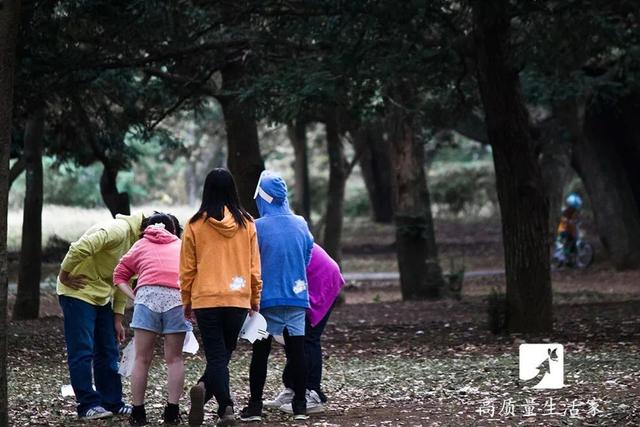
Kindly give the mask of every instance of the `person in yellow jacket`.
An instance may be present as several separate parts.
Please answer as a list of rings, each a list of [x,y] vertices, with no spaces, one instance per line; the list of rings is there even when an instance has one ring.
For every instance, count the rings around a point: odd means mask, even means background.
[[[215,396],[219,406],[217,411],[222,424],[233,423],[235,418],[233,404],[230,396],[228,364],[237,342],[238,336],[248,311],[258,312],[262,286],[260,259],[255,225],[253,219],[242,207],[239,201],[234,180],[230,172],[225,169],[215,169],[207,175],[204,185],[201,207],[185,227],[180,258],[180,285],[185,317],[191,318],[194,313],[201,333],[207,363],[204,374],[190,391],[191,405],[189,416],[189,425],[202,425],[204,418],[204,404]]]
[[[130,415],[133,408],[122,401],[122,384],[118,369],[119,350],[117,341],[123,342],[125,333],[122,322],[127,297],[112,284],[113,271],[120,259],[139,238],[144,217],[141,212],[130,216],[117,215],[115,219],[90,227],[77,241],[72,243],[62,263],[57,284],[57,292],[64,317],[64,329],[71,383],[76,397],[78,416],[84,419],[106,418],[115,415]],[[95,391],[92,384],[92,377],[95,384]]]

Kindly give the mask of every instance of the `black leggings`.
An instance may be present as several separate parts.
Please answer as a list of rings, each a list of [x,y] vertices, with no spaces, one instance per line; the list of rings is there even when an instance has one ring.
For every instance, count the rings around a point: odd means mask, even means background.
[[[287,329],[285,329],[284,334],[286,356],[291,372],[292,385],[295,394],[294,399],[295,402],[306,402],[306,368],[304,348],[305,342],[305,336],[289,336]],[[250,369],[250,389],[252,401],[262,401],[264,385],[266,380],[268,360],[271,348],[272,337],[270,335],[267,339],[261,340],[256,340],[253,345],[253,351]]]
[[[228,307],[208,308],[194,310],[202,338],[204,350],[207,362],[205,371],[199,382],[205,383],[205,401],[209,401],[214,395],[219,405],[218,414],[224,413],[225,407],[234,405],[230,397],[229,382],[229,373],[228,366],[232,353],[235,349],[239,333],[247,314],[247,309]]]

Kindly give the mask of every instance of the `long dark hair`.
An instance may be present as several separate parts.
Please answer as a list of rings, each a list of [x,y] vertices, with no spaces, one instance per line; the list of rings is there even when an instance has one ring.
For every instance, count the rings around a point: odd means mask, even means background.
[[[234,179],[231,173],[227,170],[223,168],[217,168],[210,171],[205,180],[202,197],[202,203],[197,213],[190,220],[190,224],[201,218],[203,214],[217,220],[222,220],[224,213],[224,208],[227,207],[233,216],[235,220],[240,226],[245,227],[247,221],[253,221],[252,217],[242,206],[239,200]]]

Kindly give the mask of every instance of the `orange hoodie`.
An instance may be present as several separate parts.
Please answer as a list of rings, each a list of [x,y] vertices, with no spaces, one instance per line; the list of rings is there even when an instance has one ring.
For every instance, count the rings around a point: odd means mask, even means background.
[[[247,308],[259,304],[262,286],[260,259],[255,225],[253,221],[246,221],[246,227],[240,227],[226,207],[221,221],[205,216],[195,222],[187,224],[183,237],[180,260],[180,285],[183,304],[191,304],[193,308],[232,307]]]

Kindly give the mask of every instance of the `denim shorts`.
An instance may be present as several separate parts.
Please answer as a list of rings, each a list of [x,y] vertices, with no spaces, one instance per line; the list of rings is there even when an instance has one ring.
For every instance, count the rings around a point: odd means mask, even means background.
[[[192,330],[191,323],[185,319],[182,306],[177,306],[163,313],[159,313],[151,310],[143,304],[135,304],[133,316],[130,328],[146,330],[160,334],[184,333]]]
[[[305,336],[305,321],[306,309],[298,307],[272,307],[265,309],[261,309],[260,312],[267,321],[267,332],[273,336],[282,336],[285,327],[286,327],[290,336]]]

